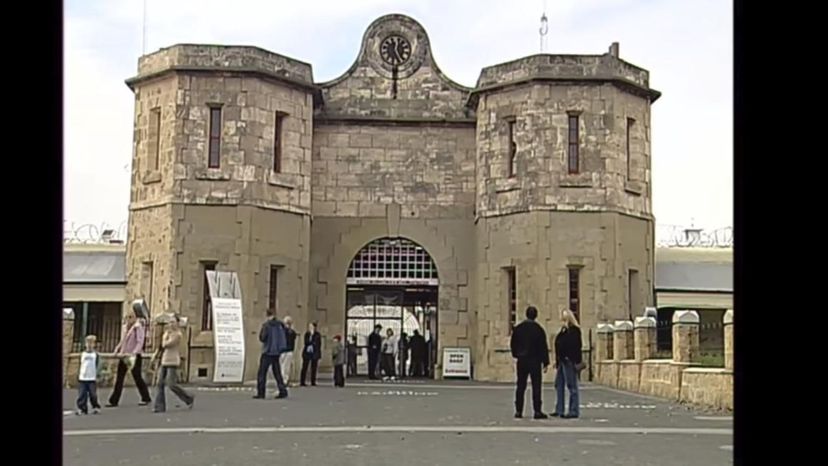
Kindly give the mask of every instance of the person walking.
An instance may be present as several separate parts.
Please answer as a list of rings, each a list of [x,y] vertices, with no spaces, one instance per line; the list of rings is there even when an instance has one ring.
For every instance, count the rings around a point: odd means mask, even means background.
[[[180,346],[182,339],[182,333],[179,327],[179,317],[175,314],[168,324],[162,338],[162,349],[160,369],[153,412],[158,413],[166,412],[165,393],[166,386],[180,399],[184,402],[190,410],[193,406],[195,397],[178,385],[178,370],[181,362],[180,351]]]
[[[344,387],[345,385],[344,367],[346,363],[346,358],[345,349],[342,343],[340,335],[336,335],[333,339],[332,359],[334,368],[334,387]]]
[[[303,361],[301,370],[300,381],[300,386],[306,386],[306,377],[309,366],[311,371],[310,377],[311,385],[316,386],[317,371],[318,367],[318,362],[321,357],[321,336],[317,330],[317,324],[314,322],[309,324],[308,330],[304,335],[304,344],[302,354]]]
[[[569,309],[565,309],[560,312],[563,326],[555,338],[555,359],[556,378],[555,382],[556,394],[556,411],[551,415],[567,419],[579,418],[579,395],[577,373],[583,368],[582,357],[582,340],[580,328],[575,315]],[[565,412],[565,387],[569,392],[569,411]]]
[[[374,326],[374,331],[368,336],[368,378],[373,380],[378,378],[378,365],[380,360],[382,344],[382,338],[381,334],[382,326],[378,324]]]
[[[516,368],[517,372],[517,383],[515,399],[515,418],[522,418],[523,414],[524,398],[527,385],[527,378],[531,376],[534,419],[547,419],[548,415],[542,412],[542,372],[546,371],[550,363],[546,332],[536,321],[539,311],[533,306],[529,306],[526,310],[526,319],[513,329],[510,344],[512,356],[517,360]]]
[[[357,358],[361,351],[357,343],[357,335],[352,335],[351,340],[346,347],[347,357],[347,376],[349,377],[357,375]]]
[[[121,397],[126,373],[129,369],[140,395],[139,405],[144,406],[149,404],[152,400],[147,386],[142,376],[142,352],[146,335],[146,322],[139,306],[134,303],[132,312],[127,314],[123,337],[113,351],[119,358],[114,386],[106,407],[117,407]]]
[[[395,380],[396,378],[395,365],[396,357],[398,350],[398,339],[395,337],[393,329],[389,328],[387,331],[387,336],[383,342],[382,346],[383,370],[385,376],[383,380]]]
[[[97,378],[101,368],[102,362],[96,350],[97,337],[94,335],[88,335],[85,339],[85,350],[80,355],[80,365],[78,377],[78,398],[76,403],[77,407],[76,415],[84,415],[88,414],[88,404],[92,404],[93,414],[98,414],[101,408],[98,402],[96,386]]]
[[[290,316],[286,316],[283,321],[286,340],[286,349],[280,356],[280,364],[284,386],[290,386],[290,378],[293,367],[295,343],[297,337],[297,333],[292,327],[293,321]]]
[[[280,364],[280,358],[283,352],[287,351],[287,341],[285,329],[283,323],[277,320],[274,309],[269,309],[265,312],[267,317],[260,330],[259,339],[262,344],[262,352],[257,377],[257,389],[253,399],[264,399],[266,392],[267,371],[271,368],[277,384],[278,393],[276,397],[278,399],[286,398],[289,395],[283,379]]]

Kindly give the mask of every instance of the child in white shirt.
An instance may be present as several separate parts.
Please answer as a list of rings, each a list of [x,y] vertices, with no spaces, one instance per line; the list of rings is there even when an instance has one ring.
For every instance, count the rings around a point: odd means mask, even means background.
[[[76,415],[84,415],[88,414],[87,399],[90,401],[93,409],[93,414],[98,414],[100,411],[96,389],[96,383],[101,364],[100,356],[95,349],[97,340],[96,335],[88,335],[85,340],[85,351],[81,353],[80,357],[79,384],[79,395],[77,401],[77,408]]]

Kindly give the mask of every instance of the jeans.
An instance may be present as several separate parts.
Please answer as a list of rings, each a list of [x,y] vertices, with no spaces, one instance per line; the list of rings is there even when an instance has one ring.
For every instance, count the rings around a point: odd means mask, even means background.
[[[194,401],[194,396],[190,394],[178,385],[178,366],[161,366],[158,380],[154,410],[156,412],[163,412],[166,410],[165,395],[165,387],[167,387],[182,401],[188,406],[192,405]]]
[[[557,401],[556,404],[556,413],[560,416],[565,415],[565,396],[564,387],[569,391],[569,415],[575,417],[579,417],[579,398],[577,374],[572,361],[567,359],[558,363],[555,385]]]
[[[131,373],[141,398],[141,402],[150,404],[151,400],[148,388],[142,377],[141,369],[142,365],[142,358],[139,353],[136,357],[134,366]],[[117,406],[120,400],[123,388],[125,377],[129,367],[121,360],[118,364],[115,384],[108,403],[113,406]]]
[[[266,388],[267,370],[272,367],[272,371],[277,384],[279,395],[287,395],[287,389],[285,385],[280,367],[280,356],[273,355],[261,354],[260,363],[257,378],[257,397],[265,397]]]
[[[282,376],[283,382],[286,386],[289,385],[290,377],[292,371],[294,354],[291,350],[287,352],[283,353],[279,356],[279,360]]]
[[[76,403],[78,410],[85,414],[88,412],[87,399],[94,409],[100,409],[97,396],[96,387],[96,381],[80,381],[78,388],[79,395]]]
[[[517,383],[515,401],[515,410],[517,414],[522,414],[524,405],[524,398],[527,386],[527,378],[531,377],[533,410],[536,415],[542,413],[542,364],[537,361],[517,359]]]

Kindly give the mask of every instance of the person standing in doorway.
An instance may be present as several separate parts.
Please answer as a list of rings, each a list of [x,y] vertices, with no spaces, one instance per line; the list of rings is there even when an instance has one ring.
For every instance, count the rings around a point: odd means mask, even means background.
[[[381,354],[382,342],[382,338],[381,334],[382,326],[378,324],[374,326],[374,330],[368,338],[368,367],[369,379],[373,380],[378,378],[377,372]]]
[[[407,371],[407,366],[409,346],[409,339],[406,333],[402,331],[399,338],[398,349],[399,369],[398,373],[400,378],[403,379],[406,377]]]
[[[290,316],[286,316],[283,321],[286,340],[286,349],[280,356],[280,364],[284,386],[290,386],[290,377],[292,372],[293,366],[295,343],[297,337],[297,333],[292,327],[293,320]]]
[[[346,363],[346,358],[345,349],[342,343],[340,335],[336,335],[333,339],[332,360],[334,368],[334,387],[344,387],[345,385],[344,367]]]
[[[534,419],[547,419],[548,415],[542,412],[542,372],[546,371],[550,363],[546,332],[536,321],[539,311],[533,306],[529,306],[526,310],[526,319],[513,329],[510,344],[512,355],[517,361],[517,383],[515,399],[515,418],[522,418],[525,391],[527,386],[527,378],[531,376]]]
[[[97,378],[101,367],[101,360],[99,355],[96,350],[96,345],[97,339],[95,335],[88,335],[85,340],[85,351],[80,354],[80,367],[78,377],[78,389],[79,395],[77,401],[77,408],[76,415],[84,415],[88,414],[88,403],[92,405],[93,414],[98,414],[101,408],[98,402],[96,387]]]
[[[119,358],[114,386],[106,407],[114,407],[118,406],[122,393],[126,371],[130,371],[140,395],[139,405],[146,406],[152,401],[146,384],[142,377],[142,354],[146,333],[146,321],[134,306],[132,311],[127,314],[123,337],[113,351]]]
[[[560,312],[563,326],[555,338],[554,346],[556,359],[555,363],[556,375],[555,385],[557,401],[554,416],[566,419],[579,418],[579,395],[577,375],[578,370],[582,368],[582,343],[580,327],[574,314],[569,309],[565,309]],[[569,412],[565,412],[565,387],[569,392]]]
[[[415,329],[409,343],[411,354],[411,374],[415,377],[421,377],[424,375],[424,371],[426,352],[426,343],[424,337]]]
[[[317,330],[317,324],[314,322],[309,324],[308,330],[304,335],[304,344],[302,354],[303,361],[301,371],[300,382],[301,386],[306,386],[306,377],[309,366],[311,371],[310,377],[311,385],[316,387],[316,382],[318,362],[321,357],[321,336]]]
[[[357,335],[352,335],[351,340],[346,347],[347,357],[347,376],[349,377],[357,375],[357,359],[360,352],[357,342]]]
[[[264,399],[266,392],[267,370],[272,367],[272,371],[277,384],[278,392],[276,398],[280,399],[288,397],[288,392],[283,379],[280,364],[280,357],[287,349],[287,341],[285,329],[283,323],[276,319],[276,313],[274,309],[268,309],[266,312],[267,319],[262,325],[259,335],[259,339],[262,344],[262,353],[260,357],[260,363],[257,378],[257,390],[254,399]]]
[[[160,369],[153,412],[158,413],[162,413],[166,411],[165,397],[165,388],[168,387],[190,410],[193,406],[195,397],[178,385],[178,371],[181,359],[180,354],[180,346],[182,338],[182,333],[179,327],[179,317],[175,314],[168,324],[162,338],[162,349]]]
[[[387,331],[387,336],[383,342],[382,347],[383,369],[385,376],[384,380],[395,380],[396,378],[395,365],[396,357],[398,350],[398,340],[394,334],[393,329],[389,328]]]

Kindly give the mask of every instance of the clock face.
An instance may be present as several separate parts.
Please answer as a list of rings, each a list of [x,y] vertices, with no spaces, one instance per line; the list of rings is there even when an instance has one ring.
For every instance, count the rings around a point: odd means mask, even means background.
[[[388,64],[394,66],[400,65],[407,62],[411,55],[411,46],[407,39],[398,35],[393,35],[384,39],[380,46],[380,54],[383,60]]]

